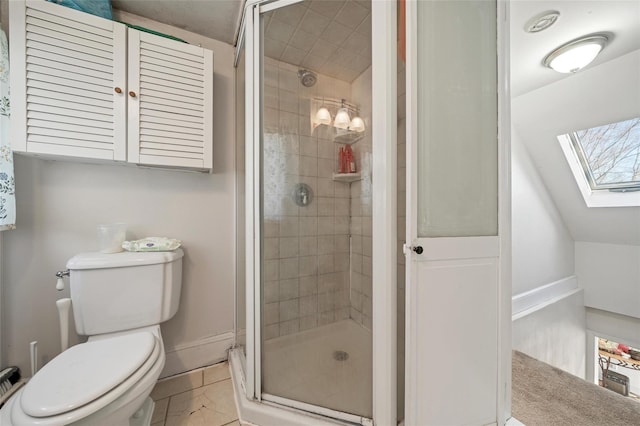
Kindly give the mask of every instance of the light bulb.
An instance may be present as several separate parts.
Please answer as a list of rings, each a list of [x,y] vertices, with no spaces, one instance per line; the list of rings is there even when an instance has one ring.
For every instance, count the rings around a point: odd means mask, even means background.
[[[350,126],[351,120],[348,113],[346,108],[340,108],[337,113],[334,122],[334,126],[341,129],[346,129]]]
[[[331,123],[331,117],[330,113],[327,108],[323,107],[321,107],[317,112],[315,118],[317,123],[326,125],[330,125]]]
[[[363,120],[359,117],[354,117],[351,121],[349,127],[350,130],[358,132],[363,132],[365,129],[365,125]]]

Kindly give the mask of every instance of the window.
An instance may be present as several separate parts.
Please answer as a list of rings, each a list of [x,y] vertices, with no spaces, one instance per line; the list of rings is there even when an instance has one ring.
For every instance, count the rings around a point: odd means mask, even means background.
[[[558,137],[563,150],[587,205],[593,207],[640,206],[640,187],[640,116],[631,119],[605,125],[577,131]]]

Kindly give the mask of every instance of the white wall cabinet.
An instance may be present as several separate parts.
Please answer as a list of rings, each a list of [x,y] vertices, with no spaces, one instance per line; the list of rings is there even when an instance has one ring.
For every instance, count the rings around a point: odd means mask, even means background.
[[[213,54],[209,50],[131,29],[122,24],[40,0],[10,2],[12,115],[11,138],[14,151],[33,155],[127,162],[146,165],[208,170],[212,169],[212,142]]]

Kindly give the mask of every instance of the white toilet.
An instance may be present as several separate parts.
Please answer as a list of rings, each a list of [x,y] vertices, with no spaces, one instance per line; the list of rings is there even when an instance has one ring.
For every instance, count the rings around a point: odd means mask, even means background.
[[[77,255],[66,264],[70,272],[70,290],[77,334],[89,336],[88,341],[69,348],[44,366],[0,409],[0,426],[53,425],[129,426],[149,425],[154,404],[149,395],[165,364],[165,354],[159,324],[169,319],[176,313],[179,303],[182,278],[182,249],[171,252],[136,253],[127,252],[114,254],[88,253]]]

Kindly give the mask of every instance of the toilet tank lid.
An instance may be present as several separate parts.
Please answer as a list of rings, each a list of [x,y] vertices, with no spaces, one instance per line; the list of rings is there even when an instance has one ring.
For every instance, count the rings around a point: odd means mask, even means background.
[[[139,266],[156,264],[169,263],[179,259],[185,255],[180,248],[173,251],[155,252],[124,252],[107,254],[98,252],[80,253],[69,260],[66,265],[69,270],[97,269]]]

